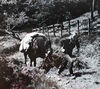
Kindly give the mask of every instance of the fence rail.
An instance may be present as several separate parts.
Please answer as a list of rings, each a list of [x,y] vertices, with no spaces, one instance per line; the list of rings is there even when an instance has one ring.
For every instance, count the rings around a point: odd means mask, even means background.
[[[87,19],[79,20],[73,21],[75,20],[70,20],[62,23],[60,24],[55,24],[45,27],[47,26],[43,27],[45,26],[35,29],[36,31],[40,31],[44,33],[47,32],[49,35],[49,33],[53,33],[54,38],[55,37],[57,32],[60,32],[62,37],[63,34],[63,31],[65,31],[69,33],[70,34],[71,33],[71,29],[72,27],[76,27],[78,35],[79,34],[83,31],[81,30],[83,30],[89,33],[88,34],[89,36],[94,28],[94,22],[93,24],[94,21],[89,18]],[[96,16],[93,18],[97,20],[97,16]],[[97,24],[96,22],[95,24]]]

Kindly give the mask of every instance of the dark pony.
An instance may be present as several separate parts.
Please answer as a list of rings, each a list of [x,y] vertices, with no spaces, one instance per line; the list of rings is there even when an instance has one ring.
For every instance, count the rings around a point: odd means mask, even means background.
[[[69,39],[67,38],[61,39],[60,44],[60,46],[64,48],[65,49],[64,53],[70,55],[68,56],[73,57],[75,55],[72,55],[73,50],[76,45],[77,51],[79,53],[80,44],[79,40],[79,36],[76,34],[73,38]]]
[[[64,72],[64,69],[68,68],[69,69],[69,73],[72,74],[73,74],[73,68],[72,70],[73,66],[73,63],[72,58],[68,55],[63,54],[65,53],[54,53],[51,55],[46,57],[43,62],[42,66],[40,68],[46,69],[45,70],[46,73],[49,72],[50,69],[54,67],[58,68],[59,69],[58,71],[59,75],[63,70]]]
[[[58,68],[58,74],[60,74],[66,69],[70,70],[69,71],[70,76],[71,75],[75,74],[73,73],[76,68],[77,69],[89,68],[87,64],[88,63],[86,63],[82,61],[77,58],[76,59],[72,59],[68,54],[65,54],[61,52],[56,52],[58,53],[54,53],[49,56],[46,57],[43,62],[41,66],[40,67],[40,68],[45,69],[45,73],[49,72],[50,69],[54,67]],[[74,67],[74,70],[73,69]]]
[[[52,52],[51,43],[52,42],[45,37],[40,36],[36,37],[31,41],[33,42],[29,43],[29,48],[27,52],[24,52],[25,62],[26,65],[27,54],[29,56],[30,60],[30,66],[32,66],[32,61],[34,61],[34,66],[36,66],[36,58],[39,57],[44,58],[46,53],[51,54]]]

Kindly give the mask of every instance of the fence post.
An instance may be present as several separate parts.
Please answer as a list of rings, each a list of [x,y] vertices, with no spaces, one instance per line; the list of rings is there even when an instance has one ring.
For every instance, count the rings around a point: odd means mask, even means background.
[[[44,35],[44,26],[42,27],[43,33]]]
[[[49,31],[49,27],[47,26],[48,37],[50,37]]]
[[[38,32],[40,32],[40,27],[38,27]]]
[[[69,33],[70,35],[70,31],[71,27],[70,24],[70,20],[68,21],[69,25]]]
[[[64,26],[62,21],[61,26],[61,35],[62,37],[63,33]]]
[[[42,27],[40,27],[40,33],[42,31]]]
[[[55,33],[55,27],[53,23],[53,30],[54,36],[56,36]]]
[[[78,26],[78,33],[80,36],[79,25],[79,20],[77,20]]]
[[[90,35],[90,32],[91,28],[90,30],[91,26],[91,21],[89,17],[88,22],[89,20],[88,25],[88,35]]]
[[[64,29],[61,29],[61,38],[62,36],[62,30]]]

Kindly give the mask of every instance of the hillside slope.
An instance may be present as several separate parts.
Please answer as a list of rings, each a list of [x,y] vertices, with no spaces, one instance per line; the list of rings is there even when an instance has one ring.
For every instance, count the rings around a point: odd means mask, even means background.
[[[58,75],[57,71],[59,70],[55,68],[53,68],[46,74],[44,74],[46,78],[52,80],[56,82],[59,88],[60,89],[99,89],[100,87],[100,54],[100,32],[99,34],[100,29],[99,25],[96,24],[99,23],[100,23],[100,18],[96,17],[96,19],[93,23],[96,28],[96,29],[93,34],[90,35],[90,38],[87,33],[85,33],[81,34],[81,45],[80,52],[79,56],[77,56],[78,59],[83,61],[84,62],[88,65],[88,68],[80,69],[82,70],[76,69],[74,69],[74,75],[72,76],[70,76],[68,71],[67,69],[62,72],[61,75]],[[29,67],[29,58],[28,61],[27,66],[23,64],[24,62],[24,58],[22,53],[18,52],[18,51],[19,50],[14,48],[20,43],[18,41],[11,37],[7,36],[5,36],[0,37],[0,39],[0,57],[2,60],[2,57],[7,58],[9,62],[8,64],[12,67],[14,67],[16,71],[18,67],[19,69],[22,73],[27,74],[27,71],[31,71],[31,74],[29,74],[29,76],[33,76],[32,75],[35,69],[34,67]],[[80,17],[73,20],[71,21],[74,23],[79,19],[81,23],[80,24],[80,31],[83,32],[84,32],[84,27],[86,32],[88,29],[87,22],[88,24],[88,18],[90,17],[90,13],[86,13]],[[74,35],[76,31],[77,32],[77,24],[71,28],[72,35],[73,33]],[[39,57],[38,61],[38,65],[42,64],[41,63],[41,59]],[[14,62],[14,60],[16,60],[21,64],[17,65]],[[23,38],[24,37],[26,33],[21,33],[21,37]],[[1,52],[2,51],[5,49],[6,51],[8,50],[7,54],[4,50],[4,53]],[[47,88],[50,89],[56,89],[58,88],[50,87],[52,88]],[[97,16],[97,12],[95,12],[95,16]],[[64,22],[64,25],[67,25],[66,22]],[[82,20],[86,19],[85,22]],[[60,33],[58,32],[57,34],[59,35]],[[34,76],[32,77],[34,81]],[[41,72],[43,73],[43,69]],[[50,84],[53,86],[55,85]],[[13,51],[14,50],[15,50],[17,51]],[[42,85],[45,86],[47,85]],[[64,31],[63,33],[65,33]],[[54,39],[53,37],[52,39]],[[39,89],[38,87],[37,89]],[[8,54],[10,55],[7,55]]]

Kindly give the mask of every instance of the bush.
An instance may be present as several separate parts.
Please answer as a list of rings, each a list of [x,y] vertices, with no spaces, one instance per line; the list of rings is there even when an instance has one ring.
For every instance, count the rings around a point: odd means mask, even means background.
[[[22,67],[24,68],[20,68],[19,64],[17,65],[18,64],[13,64],[13,66],[9,63],[11,62],[12,64],[13,60],[12,62],[5,58],[0,58],[0,89],[51,89],[55,88],[53,89],[58,89],[57,84],[49,79],[47,79],[45,75],[38,70],[40,69],[36,69],[34,68],[31,70],[26,67],[27,68]]]
[[[57,0],[41,2],[41,0],[35,1],[37,0],[30,0],[32,1],[24,0],[21,0],[17,1],[18,2],[12,4],[12,3],[9,4],[7,3],[0,5],[0,13],[1,11],[0,15],[1,19],[0,17],[0,22],[3,23],[3,17],[4,17],[3,13],[5,10],[7,14],[6,19],[5,23],[6,22],[7,24],[5,25],[10,25],[10,27],[17,26],[14,29],[16,30],[17,29],[21,30],[25,28],[27,27],[25,26],[35,27],[33,28],[43,26],[44,24],[49,25],[57,23],[61,23],[61,22],[66,20],[75,18],[79,16],[88,11],[90,11],[90,0]],[[7,26],[6,27],[7,29]]]

